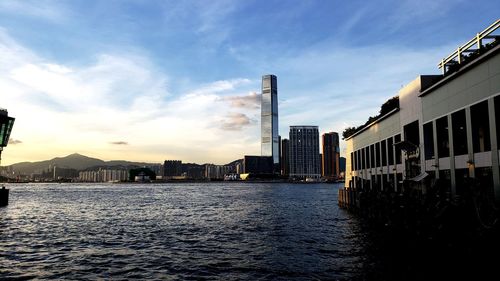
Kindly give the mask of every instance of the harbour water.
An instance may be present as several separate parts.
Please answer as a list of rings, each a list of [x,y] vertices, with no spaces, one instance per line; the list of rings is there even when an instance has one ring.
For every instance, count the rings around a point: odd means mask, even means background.
[[[431,246],[421,247],[390,232],[373,228],[357,217],[337,207],[338,184],[275,184],[226,182],[219,183],[164,184],[10,184],[11,193],[9,205],[0,209],[0,279],[88,279],[235,280],[428,280],[454,273],[458,276],[470,276],[476,269],[463,269],[462,264],[479,267],[479,263],[470,264],[466,257],[478,260],[477,252],[458,251],[443,246],[440,251]]]

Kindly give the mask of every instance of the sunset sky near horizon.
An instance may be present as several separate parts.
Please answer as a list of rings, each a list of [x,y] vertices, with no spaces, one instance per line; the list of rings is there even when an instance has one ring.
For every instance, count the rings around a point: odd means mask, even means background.
[[[275,74],[278,78],[280,136],[287,138],[290,125],[318,125],[321,133],[335,131],[341,134],[345,127],[362,125],[369,117],[377,114],[382,103],[397,94],[400,88],[422,74],[439,74],[438,62],[499,18],[500,1],[429,0],[407,1],[312,1],[302,0],[280,1],[261,0],[251,1],[89,1],[19,1],[1,0],[0,5],[0,108],[6,108],[16,120],[9,145],[2,153],[2,166],[24,161],[37,161],[77,153],[106,160],[118,159],[159,163],[167,159],[178,159],[187,162],[224,164],[247,155],[260,155],[260,85],[262,74]]]

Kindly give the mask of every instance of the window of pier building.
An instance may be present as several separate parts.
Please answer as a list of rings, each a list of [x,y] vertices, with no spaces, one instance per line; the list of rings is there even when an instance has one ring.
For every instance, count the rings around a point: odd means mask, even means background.
[[[369,159],[370,161],[369,154],[369,146],[365,147],[364,158],[365,156],[365,169],[369,169],[370,167],[370,163]]]
[[[475,105],[471,106],[471,126],[472,132],[473,152],[475,153],[489,151],[491,150],[490,132],[489,125],[489,120],[488,101],[484,101]]]
[[[447,115],[436,120],[436,136],[438,145],[438,149],[437,153],[439,158],[448,157],[449,157],[449,145],[448,126],[448,122]]]
[[[371,168],[370,153],[370,146],[367,146],[365,149],[365,153],[366,167],[367,169]]]
[[[401,150],[402,149],[398,148],[396,150],[396,164],[401,164],[402,162],[402,155]],[[397,143],[401,142],[401,135],[399,134],[397,135],[396,135],[394,139],[395,139],[394,142]]]
[[[375,145],[375,152],[376,158],[375,156],[376,162],[376,167],[381,167],[381,160],[380,155],[381,157],[380,152],[381,154],[380,146],[380,142],[377,142]]]
[[[467,138],[466,121],[466,117],[465,108],[452,114],[453,143],[454,155],[463,155],[468,153]]]
[[[435,159],[434,150],[434,137],[433,126],[433,122],[429,122],[425,124],[424,124],[423,128],[424,138],[424,152],[425,160]]]
[[[361,170],[363,166],[363,162],[362,164],[363,159],[362,152],[363,152],[361,148],[359,151],[358,149],[358,163],[359,169],[357,170]]]
[[[420,142],[419,135],[419,125],[418,121],[415,121],[411,123],[404,126],[404,137],[405,141],[409,142],[417,146],[419,146]]]
[[[359,151],[356,151],[356,156],[357,154],[356,159],[357,159],[356,166],[357,169],[355,170],[360,170],[361,168],[361,150],[357,150]]]
[[[358,170],[357,164],[358,166],[358,161],[357,154],[358,156],[358,151],[354,151],[353,154],[353,158],[351,158],[352,160],[351,159],[352,163],[353,168],[354,166],[353,170]]]
[[[386,152],[387,154],[386,140],[383,140],[381,143],[382,162],[382,166],[387,166],[387,157]]]
[[[361,161],[362,169],[366,169],[366,156],[365,152],[366,154],[365,148],[362,148],[361,151]]]
[[[370,149],[368,145],[365,149],[365,155],[364,153],[365,159],[365,168],[368,169],[370,168],[370,154],[369,156]]]
[[[371,168],[375,168],[375,145],[373,144],[371,145],[370,146],[370,158]]]
[[[354,167],[356,160],[355,162],[354,152],[352,152],[350,153],[351,163],[351,171],[355,170],[354,169]]]
[[[357,162],[356,160],[356,170],[361,170],[361,150],[357,150],[359,151],[356,151],[356,156],[357,154],[356,158]]]
[[[391,137],[387,139],[388,155],[388,164],[390,165],[394,165],[394,161],[393,144],[393,138]]]

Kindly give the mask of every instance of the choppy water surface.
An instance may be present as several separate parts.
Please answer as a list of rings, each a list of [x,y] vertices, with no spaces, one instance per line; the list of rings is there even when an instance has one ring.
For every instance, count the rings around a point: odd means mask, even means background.
[[[387,254],[371,239],[372,235],[357,219],[337,207],[337,189],[341,186],[328,184],[259,184],[237,183],[205,183],[201,184],[168,184],[160,185],[114,184],[104,185],[66,184],[11,185],[10,206],[0,209],[0,278],[41,279],[134,279],[285,280],[334,280],[407,279],[412,276],[399,252]]]

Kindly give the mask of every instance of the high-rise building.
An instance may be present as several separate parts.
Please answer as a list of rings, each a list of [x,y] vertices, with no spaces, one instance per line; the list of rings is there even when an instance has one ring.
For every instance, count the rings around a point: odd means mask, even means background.
[[[182,161],[178,160],[165,160],[164,163],[164,176],[166,177],[181,176],[182,170]]]
[[[273,166],[272,157],[270,156],[244,156],[243,163],[243,167],[244,173],[249,173],[262,175],[263,174],[269,174],[273,173]]]
[[[290,143],[290,177],[298,179],[309,179],[307,178],[317,179],[321,176],[321,172],[319,154],[319,132],[317,126],[291,126],[289,135]]]
[[[287,139],[282,139],[281,144],[281,152],[282,150],[281,157],[281,162],[280,160],[281,168],[281,175],[286,176],[288,176],[290,172],[290,163],[289,158],[290,160],[290,155],[289,140]]]
[[[277,81],[276,75],[264,75],[262,78],[262,87],[261,110],[261,156],[272,156],[274,166],[276,167],[276,171],[279,170],[279,148],[278,115]]]
[[[340,157],[339,160],[339,167],[340,173],[345,172],[346,170],[346,158],[344,157]]]
[[[279,152],[278,156],[279,162],[278,160],[278,165],[277,169],[278,168],[275,172],[277,172],[279,175],[281,172],[281,167],[282,153],[282,149],[281,144],[282,140],[280,135],[278,135],[278,148]]]
[[[337,132],[330,132],[322,135],[323,150],[322,157],[322,176],[330,178],[337,178],[340,173],[340,164],[339,166],[340,157],[339,136]]]

